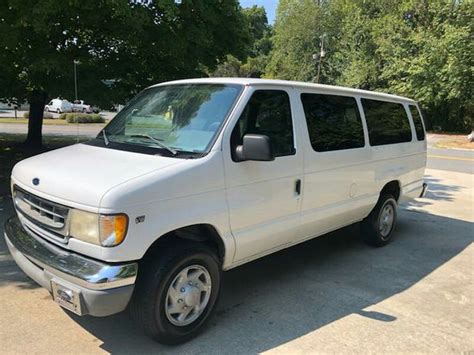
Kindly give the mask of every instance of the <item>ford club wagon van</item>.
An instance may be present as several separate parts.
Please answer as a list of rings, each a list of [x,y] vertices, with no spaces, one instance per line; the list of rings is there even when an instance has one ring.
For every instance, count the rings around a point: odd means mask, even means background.
[[[392,241],[399,201],[422,196],[426,189],[423,179],[426,160],[426,142],[424,125],[417,102],[403,97],[346,88],[285,81],[215,78],[174,81],[150,87],[139,94],[92,140],[39,155],[19,162],[12,171],[11,186],[16,215],[5,223],[5,238],[12,256],[25,273],[50,291],[55,302],[78,315],[107,316],[128,309],[147,334],[162,343],[175,344],[189,340],[202,329],[215,307],[219,294],[222,272],[274,252],[360,221],[362,237],[372,246],[383,246]]]

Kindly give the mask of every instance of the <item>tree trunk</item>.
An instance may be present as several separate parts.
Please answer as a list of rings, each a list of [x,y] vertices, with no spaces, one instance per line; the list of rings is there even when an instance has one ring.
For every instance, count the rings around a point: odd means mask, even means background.
[[[36,90],[31,93],[28,99],[30,105],[28,125],[28,134],[26,139],[25,144],[35,147],[42,147],[42,134],[43,116],[45,104],[46,104],[47,94],[42,91]]]

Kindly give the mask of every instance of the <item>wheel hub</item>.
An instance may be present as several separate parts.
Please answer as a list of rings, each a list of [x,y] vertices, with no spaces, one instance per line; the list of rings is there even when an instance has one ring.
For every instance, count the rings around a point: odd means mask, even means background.
[[[210,275],[206,268],[200,265],[193,265],[185,268],[177,274],[169,286],[166,298],[165,311],[166,317],[173,325],[180,326],[185,326],[190,324],[196,320],[204,311],[210,299],[212,285]]]
[[[393,226],[395,218],[395,213],[394,208],[392,204],[386,204],[383,208],[380,215],[379,220],[379,230],[381,235],[385,238],[388,236]]]
[[[187,286],[183,288],[185,289],[183,298],[185,305],[189,307],[193,307],[197,306],[200,302],[201,291],[196,287],[195,286],[187,285]]]

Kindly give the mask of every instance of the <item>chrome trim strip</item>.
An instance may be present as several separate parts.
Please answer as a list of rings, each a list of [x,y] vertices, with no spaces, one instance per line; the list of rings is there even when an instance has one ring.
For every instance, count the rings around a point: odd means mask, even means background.
[[[70,208],[66,206],[58,204],[37,196],[20,188],[15,185],[13,189],[14,205],[18,213],[20,213],[32,223],[42,230],[41,235],[45,233],[52,233],[65,240],[67,236],[67,229],[68,217]]]
[[[53,211],[49,210],[34,203],[26,198],[25,198],[21,201],[33,207],[42,211],[47,214],[60,218],[64,220],[67,215],[65,216],[58,214],[54,212],[54,206],[51,207],[53,207]]]
[[[88,258],[79,254],[64,250],[41,239],[36,238],[25,231],[17,217],[13,216],[7,220],[4,227],[6,242],[17,250],[32,262],[44,270],[65,280],[92,290],[102,290],[120,287],[130,285],[135,283],[139,265],[135,262],[120,264],[111,264]]]

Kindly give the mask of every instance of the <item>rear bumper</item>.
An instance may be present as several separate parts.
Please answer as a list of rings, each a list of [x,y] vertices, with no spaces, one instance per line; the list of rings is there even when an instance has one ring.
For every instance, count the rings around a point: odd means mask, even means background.
[[[73,311],[81,315],[88,314],[95,316],[107,316],[124,310],[128,304],[132,295],[138,269],[138,263],[110,264],[95,260],[72,252],[66,251],[26,232],[17,217],[11,217],[5,224],[5,240],[12,256],[17,264],[26,274],[43,287],[52,292],[53,286],[58,284],[73,292],[78,298],[78,307]]]

